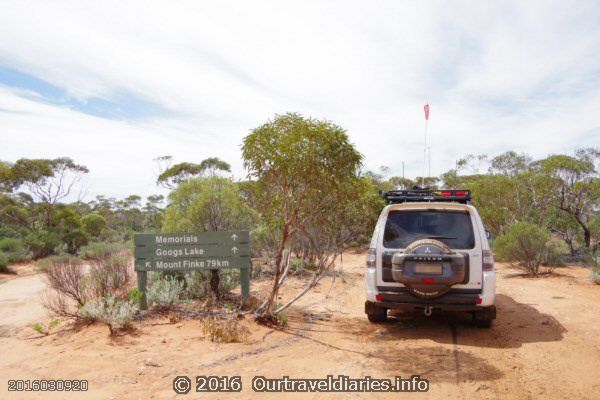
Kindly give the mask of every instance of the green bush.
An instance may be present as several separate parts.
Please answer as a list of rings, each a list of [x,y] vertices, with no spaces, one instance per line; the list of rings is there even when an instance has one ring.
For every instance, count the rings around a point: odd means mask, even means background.
[[[15,238],[8,237],[6,238],[0,239],[0,252],[4,253],[8,259],[8,263],[12,263],[22,261],[29,259],[29,255],[28,250],[24,243],[23,239]]]
[[[546,245],[547,249],[543,256],[542,265],[550,267],[561,266],[565,264],[564,259],[570,252],[568,247],[564,241],[560,239],[551,237]]]
[[[133,287],[129,292],[127,296],[127,299],[131,302],[137,305],[140,305],[143,296],[143,292],[140,292],[137,287]]]
[[[505,234],[498,237],[494,244],[494,253],[497,260],[509,262],[515,266],[520,268],[531,274],[536,275],[541,272],[540,268],[543,264],[549,267],[555,266],[559,263],[560,257],[561,247],[556,246],[550,239],[550,233],[546,230],[536,225],[525,222],[520,222],[512,225]]]
[[[107,224],[107,222],[105,218],[98,214],[89,214],[81,218],[81,223],[82,221],[84,231],[92,238],[98,238],[105,229]]]
[[[123,251],[123,247],[120,243],[100,242],[94,242],[88,244],[80,249],[78,254],[81,258],[89,260],[106,260],[110,258],[114,255],[119,253]]]
[[[61,239],[62,243],[61,250],[73,255],[77,254],[82,247],[88,243],[88,236],[83,230],[79,229],[75,229],[66,232],[62,234]]]
[[[9,272],[8,268],[9,260],[8,262],[8,257],[5,253],[1,252],[0,253],[0,273],[5,273]]]
[[[22,240],[17,238],[10,237],[6,237],[1,239],[0,240],[0,251],[7,253],[13,253],[21,251],[24,248],[24,244]]]
[[[147,290],[147,297],[148,303],[158,310],[170,310],[174,304],[180,300],[184,284],[185,283],[174,277],[166,276],[166,277],[155,280]]]
[[[26,244],[29,248],[34,259],[38,259],[52,255],[55,251],[55,249],[61,245],[61,241],[58,235],[53,232],[43,230],[30,233],[25,239]]]

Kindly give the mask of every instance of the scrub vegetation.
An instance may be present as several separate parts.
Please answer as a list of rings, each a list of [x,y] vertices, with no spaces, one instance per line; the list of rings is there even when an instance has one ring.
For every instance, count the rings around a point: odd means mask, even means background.
[[[14,162],[0,161],[0,272],[7,272],[12,264],[34,259],[45,272],[52,291],[45,304],[59,316],[104,321],[113,333],[126,326],[135,313],[134,277],[131,251],[133,234],[140,232],[192,232],[242,229],[251,231],[253,257],[262,259],[255,267],[252,276],[270,280],[268,295],[254,308],[259,320],[278,324],[282,312],[316,285],[334,266],[335,261],[346,248],[367,244],[384,201],[377,191],[412,187],[424,182],[427,187],[465,188],[473,191],[473,200],[491,234],[497,260],[507,261],[533,275],[547,272],[565,262],[582,262],[590,267],[590,278],[599,283],[598,246],[600,235],[600,149],[582,149],[571,155],[559,154],[536,160],[527,155],[509,151],[496,156],[468,155],[439,177],[393,177],[384,165],[376,171],[364,170],[363,159],[343,128],[329,121],[289,113],[276,116],[250,132],[241,144],[243,162],[248,174],[244,180],[233,179],[228,162],[215,158],[175,163],[171,156],[157,157],[157,186],[168,189],[169,195],[149,195],[145,200],[134,194],[119,200],[101,195],[90,201],[76,200],[82,178],[89,169],[66,157],[53,159],[21,159]],[[151,272],[148,299],[155,309],[170,310],[180,302],[208,297],[218,302],[240,281],[236,271]],[[279,291],[291,274],[303,279],[306,284],[288,302],[277,303]]]

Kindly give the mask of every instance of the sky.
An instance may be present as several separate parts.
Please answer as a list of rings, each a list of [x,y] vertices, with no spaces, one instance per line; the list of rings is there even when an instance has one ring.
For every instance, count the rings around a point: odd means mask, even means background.
[[[388,166],[390,176],[406,174],[410,178],[423,174],[424,103],[430,103],[431,175],[438,175],[454,167],[455,161],[468,154],[496,155],[508,150],[525,152],[536,158],[600,144],[600,3],[592,1],[304,1],[51,1],[0,1],[0,160],[13,162],[20,158],[52,158],[66,156],[91,169],[79,190],[88,201],[98,194],[117,197],[163,193],[156,185],[156,156],[172,155],[175,162],[198,162],[216,156],[230,163],[235,179],[245,178],[240,148],[244,136],[277,114],[291,112],[329,120],[343,127],[364,158],[365,170]]]

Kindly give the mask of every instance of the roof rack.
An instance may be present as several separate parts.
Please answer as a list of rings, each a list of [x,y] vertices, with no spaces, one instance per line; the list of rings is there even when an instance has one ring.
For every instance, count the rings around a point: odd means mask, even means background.
[[[426,189],[414,188],[416,189],[384,191],[380,191],[380,195],[387,200],[388,204],[394,204],[408,202],[456,202],[466,204],[471,201],[471,191],[463,189]]]

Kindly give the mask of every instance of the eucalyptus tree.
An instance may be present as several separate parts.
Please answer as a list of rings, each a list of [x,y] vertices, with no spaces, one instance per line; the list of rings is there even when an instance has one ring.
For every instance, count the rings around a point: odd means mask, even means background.
[[[273,306],[279,292],[280,282],[284,267],[283,256],[288,242],[303,224],[305,218],[309,215],[313,218],[326,215],[330,210],[330,204],[310,201],[312,199],[326,198],[332,194],[341,194],[337,199],[343,202],[352,200],[350,195],[343,197],[345,188],[358,177],[362,157],[350,141],[345,130],[329,121],[307,118],[295,113],[279,115],[253,130],[243,141],[242,152],[244,163],[250,178],[256,180],[257,188],[255,192],[260,198],[256,203],[259,211],[269,227],[272,231],[276,247],[273,283],[269,296],[259,311],[261,317],[272,317]]]

